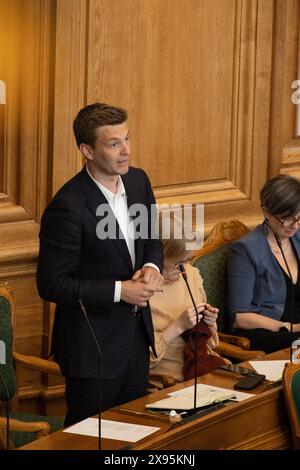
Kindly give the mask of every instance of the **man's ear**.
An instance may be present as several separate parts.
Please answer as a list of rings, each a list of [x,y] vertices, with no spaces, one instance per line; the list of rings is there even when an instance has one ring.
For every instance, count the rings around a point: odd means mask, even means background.
[[[88,160],[93,160],[93,153],[91,147],[88,145],[83,143],[79,145],[79,149],[83,156]]]

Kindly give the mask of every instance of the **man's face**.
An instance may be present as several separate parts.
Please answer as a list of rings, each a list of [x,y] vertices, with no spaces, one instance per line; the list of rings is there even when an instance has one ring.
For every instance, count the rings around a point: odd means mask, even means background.
[[[127,123],[126,122],[116,125],[109,125],[100,127],[95,130],[96,139],[94,148],[89,147],[90,151],[90,156],[89,160],[97,171],[103,175],[108,176],[124,175],[128,172],[129,166],[130,148],[129,133]]]

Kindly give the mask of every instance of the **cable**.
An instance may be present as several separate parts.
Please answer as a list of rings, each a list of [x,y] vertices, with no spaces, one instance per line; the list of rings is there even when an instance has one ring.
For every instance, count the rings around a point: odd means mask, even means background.
[[[291,283],[291,317],[290,315],[291,320],[290,325],[291,323],[290,335],[291,339],[290,350],[290,362],[292,362],[292,358],[293,350],[292,346],[293,340],[293,334],[294,314],[294,285],[293,280],[290,269],[285,256],[282,246],[281,240],[279,236],[276,232],[273,232],[276,242],[280,250],[286,266]]]
[[[0,379],[3,385],[5,391],[6,399],[6,440],[7,438],[6,450],[9,450],[10,446],[10,441],[9,436],[10,432],[9,409],[9,393],[5,382],[1,374],[0,375]]]
[[[95,343],[97,349],[98,355],[98,388],[97,392],[98,408],[98,450],[101,450],[101,384],[102,380],[101,371],[101,350],[99,344],[95,335],[93,329],[89,320],[87,314],[85,307],[81,299],[79,299],[79,301],[80,307],[83,313],[90,331]]]

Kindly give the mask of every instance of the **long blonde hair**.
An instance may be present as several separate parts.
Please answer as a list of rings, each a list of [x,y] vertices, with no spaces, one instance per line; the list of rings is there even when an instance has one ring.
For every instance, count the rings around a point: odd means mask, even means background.
[[[187,256],[192,256],[193,252],[192,250],[186,250],[186,243],[190,242],[191,238],[192,231],[192,227],[190,227],[183,221],[181,217],[177,216],[173,211],[170,211],[166,213],[160,213],[159,235],[163,246],[164,258],[168,260],[174,261],[178,261]],[[170,228],[169,232],[165,230],[163,220],[165,216],[168,222],[169,220]]]

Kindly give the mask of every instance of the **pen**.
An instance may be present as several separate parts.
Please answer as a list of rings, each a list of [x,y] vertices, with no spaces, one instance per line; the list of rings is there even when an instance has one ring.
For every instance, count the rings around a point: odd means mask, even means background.
[[[147,412],[143,412],[129,409],[125,408],[122,408],[118,407],[118,410],[126,413],[131,414],[145,416],[150,417],[148,413]]]
[[[124,413],[140,416],[143,416],[149,419],[153,419],[153,414],[152,414],[148,412],[137,411],[125,408],[117,407],[118,411],[120,411]],[[166,419],[166,415],[162,416],[163,415],[156,415],[156,417],[162,419]]]

